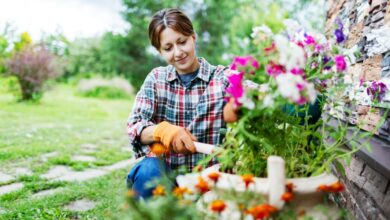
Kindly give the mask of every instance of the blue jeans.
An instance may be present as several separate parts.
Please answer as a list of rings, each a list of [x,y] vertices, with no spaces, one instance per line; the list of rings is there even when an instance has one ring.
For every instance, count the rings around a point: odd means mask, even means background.
[[[127,177],[127,188],[133,190],[137,199],[141,198],[146,199],[152,196],[152,193],[154,189],[156,184],[151,181],[157,180],[169,172],[169,170],[166,165],[165,162],[158,158],[154,157],[145,157],[144,159],[135,165],[131,170]]]

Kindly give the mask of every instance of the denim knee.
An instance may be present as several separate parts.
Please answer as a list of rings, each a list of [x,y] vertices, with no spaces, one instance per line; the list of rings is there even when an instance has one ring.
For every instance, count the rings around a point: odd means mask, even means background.
[[[168,172],[164,161],[160,160],[159,158],[151,157],[146,157],[134,166],[128,174],[126,184],[128,189],[132,189],[135,193],[137,197],[147,198],[151,196],[154,188],[152,181],[161,177],[164,173]],[[151,186],[147,184],[152,184]]]

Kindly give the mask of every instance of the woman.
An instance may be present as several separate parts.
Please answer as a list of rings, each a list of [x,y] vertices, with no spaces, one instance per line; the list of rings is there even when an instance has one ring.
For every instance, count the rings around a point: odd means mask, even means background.
[[[133,167],[127,178],[128,185],[138,197],[146,198],[151,196],[153,187],[145,187],[146,183],[161,176],[166,171],[176,170],[184,165],[190,172],[198,161],[206,155],[196,153],[194,141],[216,145],[220,143],[221,138],[220,129],[225,126],[222,113],[224,104],[225,89],[229,85],[224,73],[225,67],[211,65],[205,59],[196,57],[196,36],[190,19],[178,9],[164,9],[154,15],[149,25],[149,38],[152,44],[158,51],[163,59],[167,62],[168,66],[155,68],[149,73],[136,97],[132,112],[127,123],[130,140],[136,158],[143,156],[146,157]],[[158,157],[150,150],[161,145],[168,150],[162,157]],[[208,165],[212,165],[216,162],[214,158]]]

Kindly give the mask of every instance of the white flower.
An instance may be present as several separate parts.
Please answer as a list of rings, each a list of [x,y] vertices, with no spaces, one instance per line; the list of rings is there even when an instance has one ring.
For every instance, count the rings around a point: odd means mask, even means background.
[[[264,83],[266,84],[261,84],[259,88],[259,92],[263,93],[267,93],[267,92],[271,91],[271,89],[268,83]]]
[[[304,68],[305,64],[305,53],[303,49],[294,43],[289,41],[286,37],[280,35],[276,35],[278,36],[275,36],[275,44],[279,52],[279,63],[285,66],[286,70],[289,71],[294,68],[298,67],[300,68]]]
[[[306,82],[306,86],[305,84],[306,88],[307,94],[310,102],[313,103],[315,102],[317,96],[317,92],[316,91],[313,83],[310,83]]]
[[[266,95],[263,100],[263,104],[265,107],[269,107],[274,105],[274,100],[272,96],[270,95]]]
[[[255,103],[252,101],[254,100],[252,100],[244,95],[244,96],[238,99],[239,102],[243,104],[243,106],[247,108],[252,110],[253,109],[255,108]]]
[[[243,82],[245,89],[254,90],[261,88],[261,85],[258,84],[250,80],[244,80],[244,84]]]
[[[300,96],[300,91],[297,86],[298,82],[299,83],[303,84],[304,81],[300,75],[295,75],[288,73],[286,74],[281,74],[276,77],[276,81],[278,86],[278,90],[283,97],[288,98],[294,101],[298,101],[300,99],[301,95]]]
[[[314,86],[314,84],[310,83],[309,83],[302,78],[302,76],[288,73],[286,74],[282,74],[276,77],[276,81],[278,86],[278,90],[282,96],[291,100],[296,103],[301,104],[303,98],[313,103],[316,99],[316,92]]]
[[[263,34],[264,35],[268,37],[271,37],[273,34],[272,30],[267,26],[266,25],[263,25],[255,27],[252,29],[252,32],[250,36],[253,38],[257,38],[259,36]]]

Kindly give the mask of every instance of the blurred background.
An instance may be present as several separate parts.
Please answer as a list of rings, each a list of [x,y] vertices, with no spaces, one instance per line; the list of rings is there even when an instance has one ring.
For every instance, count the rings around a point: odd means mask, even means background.
[[[206,58],[213,64],[228,65],[234,55],[241,55],[250,49],[249,36],[254,26],[266,24],[275,30],[281,27],[283,18],[293,18],[301,21],[308,30],[313,29],[322,30],[325,18],[324,0],[307,1],[302,0],[252,1],[247,0],[229,1],[194,0],[173,0],[165,1],[143,0],[71,0],[67,1],[57,0],[17,0],[11,1],[1,0],[0,17],[0,69],[3,74],[12,75],[9,62],[13,59],[16,52],[20,52],[29,47],[36,45],[44,46],[54,57],[58,66],[55,75],[57,81],[66,82],[99,76],[110,78],[118,76],[127,80],[135,90],[139,89],[146,75],[154,67],[165,64],[160,59],[156,50],[150,46],[147,35],[147,26],[152,15],[158,10],[168,7],[174,7],[182,9],[193,20],[198,38],[197,49],[198,55]]]

